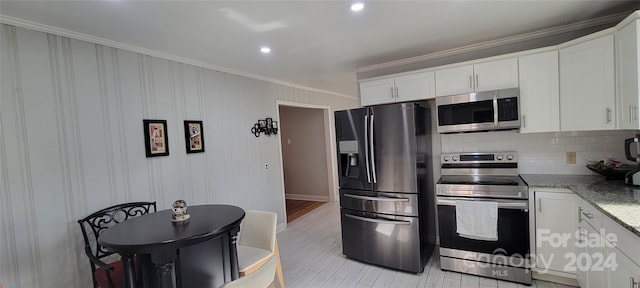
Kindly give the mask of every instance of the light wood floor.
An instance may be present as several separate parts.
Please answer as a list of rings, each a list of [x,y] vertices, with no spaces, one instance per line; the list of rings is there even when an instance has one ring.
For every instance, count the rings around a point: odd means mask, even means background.
[[[327,202],[310,201],[296,200],[286,199],[287,223],[288,223],[304,215],[321,206]]]
[[[479,288],[506,287],[564,288],[568,286],[536,280],[532,286],[528,286],[486,278],[440,270],[437,257],[432,257],[422,274],[415,274],[400,272],[362,263],[346,258],[342,254],[339,206],[338,202],[330,202],[288,224],[288,228],[277,234],[281,256],[286,288],[300,288],[305,287],[314,288],[389,287],[416,288],[420,287],[455,288],[475,287]]]

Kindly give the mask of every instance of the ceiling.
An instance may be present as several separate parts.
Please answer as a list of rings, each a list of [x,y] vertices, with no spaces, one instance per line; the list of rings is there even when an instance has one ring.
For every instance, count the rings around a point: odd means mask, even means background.
[[[357,13],[349,11],[351,2],[334,0],[312,1],[134,1],[130,0],[90,1],[20,1],[0,0],[0,9],[3,22],[8,23],[24,20],[172,55],[226,71],[234,71],[353,97],[357,96],[356,68],[428,54],[464,46],[559,26],[631,9],[632,1],[588,1],[578,0],[544,1],[484,1],[480,0],[454,1],[366,1],[364,10]],[[273,51],[269,54],[259,53],[260,45],[269,45]]]

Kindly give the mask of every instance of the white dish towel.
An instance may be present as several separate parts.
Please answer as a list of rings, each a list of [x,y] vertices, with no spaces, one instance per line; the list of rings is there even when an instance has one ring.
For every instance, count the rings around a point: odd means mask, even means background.
[[[498,202],[482,201],[472,201],[456,200],[456,222],[457,228],[456,232],[462,237],[479,240],[492,241],[498,241],[497,232],[498,208]]]

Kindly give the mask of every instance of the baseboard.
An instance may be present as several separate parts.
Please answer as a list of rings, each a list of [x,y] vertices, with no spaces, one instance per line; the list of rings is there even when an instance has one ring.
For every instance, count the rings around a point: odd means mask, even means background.
[[[329,202],[329,197],[325,195],[316,195],[296,194],[285,194],[285,199],[295,200],[314,201]]]
[[[534,279],[540,280],[557,283],[571,286],[580,287],[575,275],[574,274],[559,272],[552,271],[548,271],[548,273],[541,273],[535,270],[531,272]]]
[[[284,223],[278,224],[277,226],[277,230],[276,232],[278,233],[286,229],[287,228],[287,224],[286,222]]]

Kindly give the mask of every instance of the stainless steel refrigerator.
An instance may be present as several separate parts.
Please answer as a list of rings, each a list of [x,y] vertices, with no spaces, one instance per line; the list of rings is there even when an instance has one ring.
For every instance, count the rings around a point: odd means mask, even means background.
[[[351,258],[378,265],[416,273],[422,272],[433,250],[435,241],[435,218],[434,189],[431,160],[431,121],[430,111],[426,102],[383,105],[335,112],[335,118],[340,196],[343,254]]]

